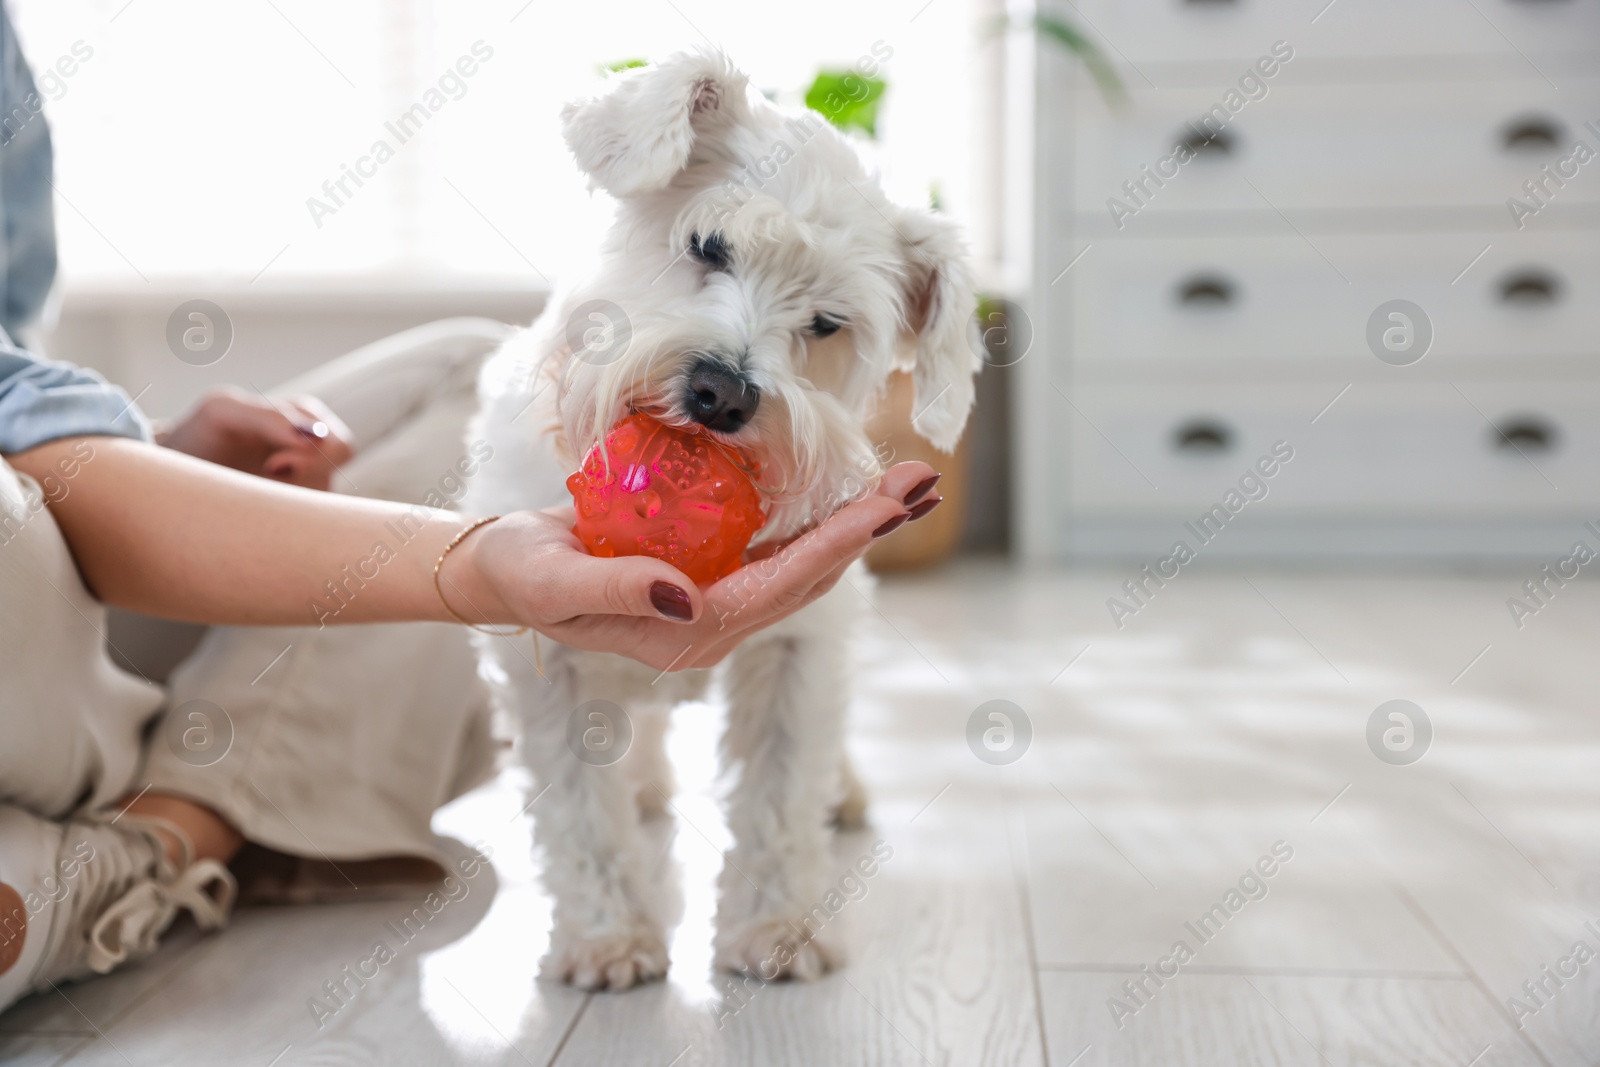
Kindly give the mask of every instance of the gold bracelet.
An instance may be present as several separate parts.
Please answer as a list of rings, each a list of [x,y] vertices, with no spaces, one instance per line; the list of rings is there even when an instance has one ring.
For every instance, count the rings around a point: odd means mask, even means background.
[[[455,620],[477,631],[495,636],[511,637],[527,632],[529,628],[524,626],[510,632],[491,630],[472,622],[461,615],[452,608],[445,596],[442,587],[442,568],[448,555],[469,535],[481,527],[498,520],[502,516],[491,516],[476,520],[460,531],[445,547],[438,558],[433,571],[435,587],[442,605]]]

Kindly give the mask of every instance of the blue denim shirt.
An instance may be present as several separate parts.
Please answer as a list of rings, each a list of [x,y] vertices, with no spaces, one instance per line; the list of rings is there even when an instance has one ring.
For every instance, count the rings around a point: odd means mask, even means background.
[[[0,455],[17,453],[58,438],[89,435],[120,436],[146,440],[151,436],[148,422],[124,391],[109,384],[95,372],[66,363],[45,361],[0,339]]]
[[[53,217],[52,146],[40,99],[4,5],[0,5],[0,455],[19,452],[58,438],[83,435],[109,435],[148,439],[151,429],[128,395],[91,371],[63,363],[45,361],[13,345],[10,338],[35,325],[54,281],[57,263]]]
[[[54,282],[57,266],[52,183],[53,152],[49,129],[42,111],[43,104],[5,8],[0,4],[0,325],[11,338],[25,337],[37,321]]]

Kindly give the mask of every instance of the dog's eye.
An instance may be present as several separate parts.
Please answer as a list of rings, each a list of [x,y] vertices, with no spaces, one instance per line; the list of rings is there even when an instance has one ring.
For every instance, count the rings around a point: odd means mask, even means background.
[[[823,315],[816,315],[810,325],[810,331],[815,337],[824,338],[833,335],[843,328],[843,323],[829,318]]]
[[[703,237],[697,233],[691,234],[689,252],[697,260],[713,270],[722,271],[729,269],[731,260],[731,251],[721,233],[712,233]]]

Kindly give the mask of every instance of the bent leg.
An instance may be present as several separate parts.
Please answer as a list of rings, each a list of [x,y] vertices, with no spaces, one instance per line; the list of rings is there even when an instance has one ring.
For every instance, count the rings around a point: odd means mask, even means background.
[[[372,582],[384,581],[383,569],[353,563],[344,573],[328,576],[328,596],[308,608],[306,628],[214,628],[172,677],[172,717],[198,708],[202,746],[191,750],[183,726],[161,731],[141,786],[151,785],[146,801],[161,795],[198,803],[259,845],[325,866],[395,856],[414,857],[421,865],[388,865],[375,882],[432,878],[448,860],[432,836],[433,810],[489,777],[497,753],[487,701],[464,630],[453,625],[420,623],[347,628],[328,624]],[[453,507],[494,454],[466,445],[465,427],[476,407],[476,379],[481,361],[514,331],[487,319],[454,319],[428,324],[376,342],[273,390],[316,395],[352,427],[359,451],[335,481],[335,490],[438,507]],[[311,882],[328,875],[313,896],[364,892],[369,880],[318,868],[298,885],[271,888],[302,900]],[[409,550],[399,530],[386,547],[397,556]]]

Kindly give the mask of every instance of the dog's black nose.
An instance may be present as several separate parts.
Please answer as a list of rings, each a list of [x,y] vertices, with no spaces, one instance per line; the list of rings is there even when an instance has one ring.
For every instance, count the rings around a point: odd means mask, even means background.
[[[760,396],[758,388],[740,375],[715,361],[702,360],[692,368],[687,381],[686,409],[692,419],[712,430],[728,433],[736,432],[749,422],[758,408]]]

